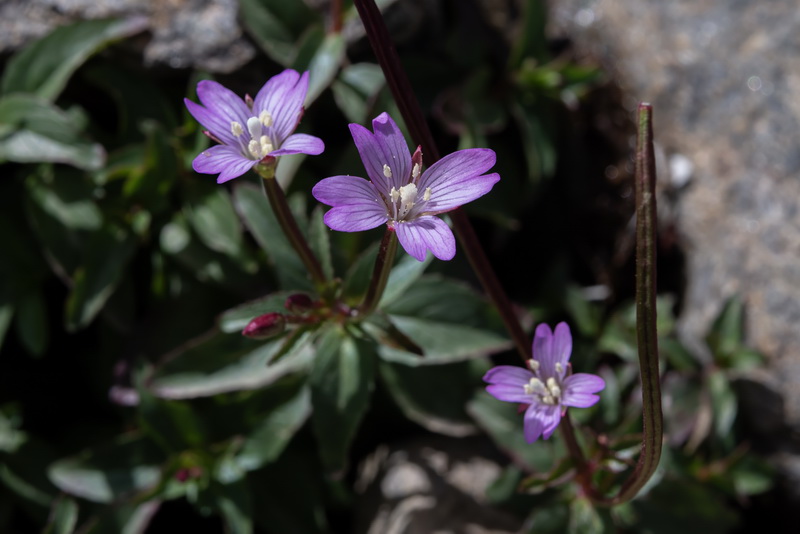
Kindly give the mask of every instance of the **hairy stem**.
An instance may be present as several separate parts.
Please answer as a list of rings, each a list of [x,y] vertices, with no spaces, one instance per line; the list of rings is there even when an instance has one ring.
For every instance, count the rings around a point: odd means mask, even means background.
[[[369,287],[361,304],[358,309],[360,316],[368,316],[376,307],[385,289],[393,263],[397,248],[398,241],[396,237],[396,233],[393,229],[387,228],[381,241],[372,276]]]
[[[300,229],[290,209],[284,193],[277,181],[274,174],[274,166],[257,165],[253,168],[259,175],[266,195],[283,231],[308,271],[319,293],[323,293],[328,283],[321,266]]]
[[[424,162],[429,166],[439,159],[439,152],[407,76],[401,65],[400,61],[380,12],[373,0],[353,0],[363,23],[370,43],[381,67],[406,125],[415,143],[422,146]],[[470,263],[489,297],[497,308],[520,356],[526,362],[531,356],[531,345],[523,330],[511,303],[490,264],[469,220],[460,208],[449,212],[457,235],[466,253]]]

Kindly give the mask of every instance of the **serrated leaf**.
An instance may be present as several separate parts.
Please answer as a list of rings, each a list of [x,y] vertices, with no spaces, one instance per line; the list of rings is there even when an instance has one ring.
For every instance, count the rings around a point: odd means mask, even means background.
[[[367,410],[373,386],[375,371],[375,348],[366,341],[354,338],[339,328],[332,328],[323,334],[318,343],[314,366],[309,377],[313,410],[312,417],[312,426],[320,446],[320,453],[323,464],[328,471],[336,472],[344,469],[350,444],[354,438],[360,422]]]
[[[15,92],[33,93],[52,102],[59,95],[74,71],[92,55],[111,42],[139,33],[148,27],[148,20],[143,17],[132,17],[127,19],[85,20],[57,28],[41,39],[28,45],[9,60],[0,86],[4,94]]]

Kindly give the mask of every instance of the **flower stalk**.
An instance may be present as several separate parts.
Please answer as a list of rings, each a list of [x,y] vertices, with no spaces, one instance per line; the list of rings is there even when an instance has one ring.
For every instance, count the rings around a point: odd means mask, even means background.
[[[440,159],[439,152],[407,76],[401,65],[400,61],[380,12],[374,0],[353,0],[364,26],[371,46],[382,69],[402,116],[414,142],[422,147],[425,163],[429,166]],[[467,255],[469,261],[485,290],[497,309],[523,361],[527,362],[530,357],[530,342],[524,332],[511,303],[492,268],[480,244],[469,220],[460,208],[449,212],[457,235]]]
[[[261,182],[265,193],[284,233],[297,253],[310,275],[319,293],[323,294],[328,283],[321,266],[300,229],[290,209],[284,193],[275,176],[275,164],[259,164],[254,167],[255,172],[262,178]]]
[[[372,276],[369,286],[362,302],[358,309],[359,316],[365,317],[372,313],[378,304],[387,284],[388,280],[393,264],[398,242],[395,231],[391,228],[387,228],[381,241]]]

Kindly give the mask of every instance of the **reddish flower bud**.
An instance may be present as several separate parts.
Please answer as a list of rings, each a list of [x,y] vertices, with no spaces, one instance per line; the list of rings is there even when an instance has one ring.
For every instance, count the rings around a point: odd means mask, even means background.
[[[241,333],[245,336],[254,339],[267,339],[275,336],[283,332],[285,327],[286,321],[284,315],[277,313],[268,313],[252,319]]]
[[[300,293],[289,296],[284,303],[284,307],[291,312],[296,313],[301,313],[312,310],[314,304],[311,298],[307,294]]]

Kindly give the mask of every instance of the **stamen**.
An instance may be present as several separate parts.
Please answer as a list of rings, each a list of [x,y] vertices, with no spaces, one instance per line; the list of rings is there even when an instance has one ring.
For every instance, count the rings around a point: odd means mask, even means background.
[[[555,405],[556,403],[554,398],[550,395],[546,395],[542,397],[542,401],[544,404],[551,405]]]
[[[242,135],[243,131],[243,127],[242,124],[236,121],[232,121],[231,124],[231,132],[234,137],[238,137]]]
[[[564,370],[563,365],[559,362],[558,361],[555,365],[555,367],[556,371],[560,374],[564,372]]]
[[[418,194],[417,186],[412,183],[400,187],[401,204],[408,209],[409,209],[413,206]]]
[[[554,398],[560,398],[561,392],[559,385],[554,377],[549,377],[546,382],[547,388]]]
[[[259,121],[266,127],[268,127],[272,126],[273,122],[273,118],[271,114],[266,110],[265,110],[260,113],[259,117]]]
[[[540,362],[537,362],[539,361],[533,359],[529,359],[527,362],[528,367],[531,371],[536,372],[539,370],[540,366]]]
[[[430,187],[427,187],[423,195],[423,201],[429,201],[431,197],[432,193],[432,191]]]
[[[526,394],[534,394],[543,395],[548,393],[548,392],[543,382],[539,379],[534,377],[523,387]]]
[[[254,138],[248,144],[248,149],[251,155],[255,158],[260,159],[262,154],[260,152],[261,148],[258,142]]]
[[[390,167],[386,164],[384,164],[383,167],[383,173],[386,178],[391,178],[392,176],[392,172]]]
[[[259,119],[255,117],[250,117],[247,121],[247,128],[251,138],[256,139],[260,137],[262,133],[262,125]]]
[[[397,201],[400,197],[400,192],[395,188],[393,186],[390,192],[390,195],[392,202],[397,202]]]
[[[412,178],[415,180],[419,177],[420,173],[420,164],[416,162],[413,166],[412,171]]]
[[[265,135],[260,137],[260,142],[262,157],[268,154],[273,151],[273,146],[270,141],[269,137]]]

